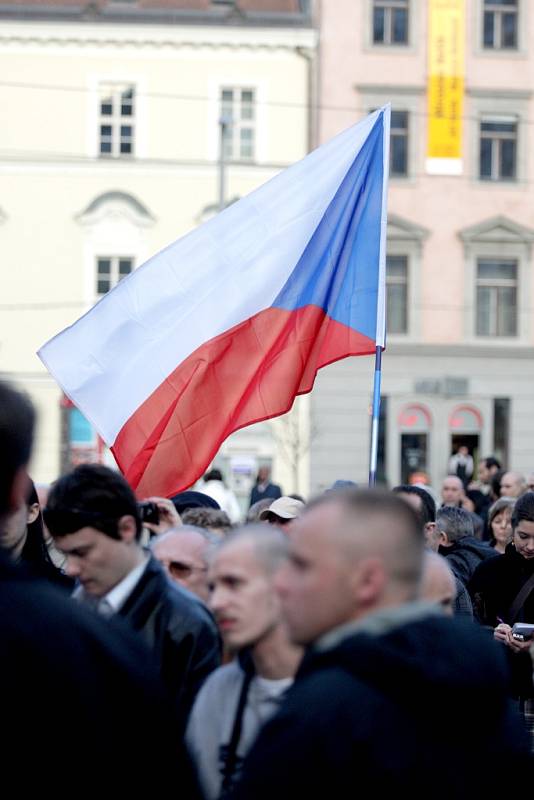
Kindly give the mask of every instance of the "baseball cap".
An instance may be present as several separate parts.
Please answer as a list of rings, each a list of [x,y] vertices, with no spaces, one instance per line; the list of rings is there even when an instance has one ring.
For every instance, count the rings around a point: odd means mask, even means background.
[[[292,519],[297,518],[301,514],[305,507],[304,503],[288,496],[282,496],[272,502],[270,506],[262,511],[259,516],[259,520],[268,520],[271,514],[273,514],[283,519]]]

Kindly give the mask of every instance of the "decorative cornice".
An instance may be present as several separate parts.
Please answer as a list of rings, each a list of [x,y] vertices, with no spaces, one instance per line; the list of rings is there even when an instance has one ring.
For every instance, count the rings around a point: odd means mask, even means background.
[[[459,237],[466,244],[484,242],[515,243],[529,244],[534,241],[534,230],[526,227],[502,215],[498,215],[457,232]]]
[[[111,191],[102,194],[93,199],[86,209],[75,216],[76,221],[85,226],[91,226],[97,224],[108,216],[125,216],[134,224],[140,227],[147,227],[154,223],[155,219],[145,206],[133,195],[120,191]]]

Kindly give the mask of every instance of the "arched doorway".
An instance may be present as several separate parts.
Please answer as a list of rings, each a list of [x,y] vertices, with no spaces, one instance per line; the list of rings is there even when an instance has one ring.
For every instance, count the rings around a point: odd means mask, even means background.
[[[423,404],[411,404],[404,407],[399,414],[398,422],[401,438],[400,454],[401,458],[401,483],[410,483],[410,477],[418,473],[428,474],[429,439],[432,421],[429,410]]]

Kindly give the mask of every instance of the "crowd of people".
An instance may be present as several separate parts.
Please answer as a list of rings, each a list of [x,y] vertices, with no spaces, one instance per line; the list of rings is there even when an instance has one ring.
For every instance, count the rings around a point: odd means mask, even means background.
[[[67,796],[78,782],[87,791],[162,789],[192,800],[340,797],[351,787],[442,798],[498,797],[512,785],[515,791],[528,786],[534,738],[533,638],[534,620],[534,484],[515,472],[505,472],[493,456],[480,461],[476,484],[472,466],[457,458],[462,474],[447,475],[438,498],[429,487],[407,484],[391,489],[361,489],[343,480],[313,499],[283,495],[266,468],[260,468],[245,521],[217,468],[207,473],[200,487],[170,497],[137,498],[121,473],[97,464],[80,465],[48,487],[33,485],[27,474],[36,415],[27,396],[0,381],[0,672],[4,687],[5,762],[25,787]]]

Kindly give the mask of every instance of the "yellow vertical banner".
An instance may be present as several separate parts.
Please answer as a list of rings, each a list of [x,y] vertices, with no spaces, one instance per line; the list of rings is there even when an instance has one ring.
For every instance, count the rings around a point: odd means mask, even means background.
[[[428,173],[457,175],[462,173],[462,145],[463,127],[462,122],[465,67],[465,0],[428,0],[429,20],[428,51],[428,139],[426,169]]]

